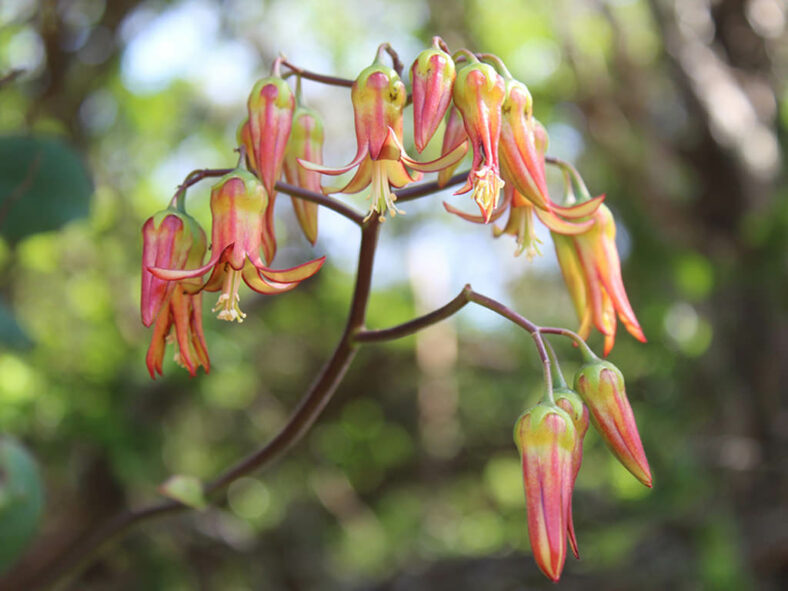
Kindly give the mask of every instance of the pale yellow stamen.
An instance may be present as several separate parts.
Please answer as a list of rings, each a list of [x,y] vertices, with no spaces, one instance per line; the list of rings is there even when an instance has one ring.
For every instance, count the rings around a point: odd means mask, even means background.
[[[217,318],[231,322],[236,320],[241,324],[246,316],[241,310],[239,306],[240,298],[238,292],[242,279],[241,270],[229,269],[226,273],[221,294],[218,299],[216,304],[212,310],[214,312],[219,312]]]
[[[473,180],[473,189],[472,196],[484,214],[485,218],[489,218],[497,205],[499,194],[505,183],[496,173],[493,168],[485,166],[485,167],[475,172]]]
[[[371,191],[369,196],[370,202],[370,210],[367,219],[376,213],[380,213],[379,219],[381,222],[385,221],[384,214],[388,211],[392,217],[398,214],[404,215],[406,213],[395,206],[395,202],[397,197],[391,190],[388,176],[387,165],[388,161],[384,160],[372,161],[372,170]]]
[[[165,338],[165,344],[174,344],[174,350],[173,361],[179,366],[183,368],[187,368],[186,367],[181,358],[179,345],[176,336],[171,331]]]

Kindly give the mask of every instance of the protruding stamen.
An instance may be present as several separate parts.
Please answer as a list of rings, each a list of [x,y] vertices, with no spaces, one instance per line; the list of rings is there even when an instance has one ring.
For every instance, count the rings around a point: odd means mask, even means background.
[[[229,269],[226,273],[221,294],[218,299],[216,304],[212,310],[214,312],[219,312],[217,318],[231,322],[236,320],[241,324],[246,316],[241,310],[239,306],[240,298],[238,292],[242,279],[241,270]]]
[[[500,191],[504,187],[504,182],[492,167],[486,166],[481,169],[473,173],[473,191],[472,196],[479,207],[485,220],[488,222],[497,204]]]
[[[380,221],[385,221],[384,215],[386,211],[390,212],[392,217],[398,214],[405,215],[404,211],[396,207],[395,203],[397,196],[391,191],[389,180],[386,160],[376,160],[372,162],[372,176],[370,197],[370,210],[368,217],[377,212],[381,213]]]

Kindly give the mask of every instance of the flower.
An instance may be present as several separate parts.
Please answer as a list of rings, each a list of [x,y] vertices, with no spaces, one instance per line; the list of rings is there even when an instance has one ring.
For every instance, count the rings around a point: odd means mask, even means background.
[[[553,234],[557,258],[581,323],[578,332],[584,339],[589,336],[592,324],[605,336],[604,355],[608,354],[614,345],[616,329],[616,312],[629,333],[642,343],[646,340],[626,294],[621,273],[620,261],[615,243],[615,222],[609,209],[604,205],[600,205],[590,218],[594,223],[587,231],[569,238]]]
[[[322,121],[318,113],[308,108],[299,106],[294,113],[292,129],[284,160],[284,171],[287,182],[305,189],[318,193],[322,192],[320,174],[299,165],[297,161],[299,157],[321,165],[324,138]],[[298,220],[304,234],[313,246],[317,238],[318,226],[318,205],[292,196],[292,204]]]
[[[517,190],[514,183],[508,183],[509,173],[504,165],[501,169],[506,183],[503,188],[504,198],[496,209],[492,211],[488,219],[480,216],[465,213],[444,201],[443,205],[447,211],[474,223],[485,223],[498,220],[508,208],[511,213],[504,229],[493,226],[493,234],[496,238],[504,234],[510,234],[516,237],[517,248],[515,257],[524,252],[529,259],[539,252],[537,245],[541,242],[536,238],[533,216],[534,212],[539,220],[553,232],[562,235],[572,235],[584,232],[592,227],[593,221],[586,219],[577,219],[587,216],[588,212],[599,206],[604,196],[570,207],[560,207],[548,200],[550,210],[543,210],[536,207]]]
[[[437,129],[449,106],[452,96],[452,87],[456,76],[455,65],[450,55],[440,48],[440,38],[436,36],[433,40],[433,47],[423,50],[416,58],[410,70],[414,125],[414,142],[419,153],[423,151]]]
[[[370,202],[370,215],[389,211],[393,216],[402,212],[395,205],[396,197],[390,187],[400,188],[420,178],[419,172],[436,171],[462,158],[461,147],[447,155],[431,162],[421,163],[409,157],[402,146],[403,128],[403,111],[407,98],[407,91],[396,71],[382,64],[379,50],[378,56],[373,64],[362,71],[354,82],[351,92],[354,114],[357,143],[357,152],[351,163],[339,168],[332,168],[302,159],[297,160],[304,168],[329,175],[340,175],[358,166],[355,176],[341,189],[324,189],[325,192],[356,193],[371,185]],[[418,173],[413,175],[406,169],[406,164]]]
[[[466,183],[454,194],[458,195],[472,191],[472,197],[479,207],[485,223],[489,222],[493,211],[497,207],[499,193],[504,184],[499,174],[498,145],[501,128],[501,108],[505,95],[505,81],[491,65],[473,61],[460,68],[453,89],[453,99],[462,116],[473,151],[472,167]]]
[[[559,579],[565,563],[568,523],[574,474],[573,454],[576,446],[577,434],[571,418],[565,411],[554,405],[539,404],[524,413],[516,423],[514,437],[521,455],[527,510],[529,537],[535,561],[544,574],[554,581]]]
[[[639,480],[648,487],[652,487],[652,477],[637,428],[632,410],[626,395],[624,378],[619,369],[611,363],[591,356],[591,360],[580,368],[575,376],[574,385],[576,390],[590,410],[591,420],[609,448],[624,466]]]
[[[460,149],[461,153],[459,157],[454,163],[443,168],[438,173],[438,186],[443,187],[446,185],[468,150],[468,138],[462,117],[459,111],[456,107],[452,107],[447,118],[442,144],[441,155],[443,156],[447,155],[456,149]]]
[[[143,324],[147,327],[151,325],[174,288],[174,284],[156,277],[147,269],[152,266],[164,266],[176,269],[193,268],[202,264],[202,260],[207,248],[205,233],[197,222],[190,216],[172,206],[153,215],[142,226],[143,244],[141,279],[141,315]]]
[[[188,370],[191,376],[195,376],[199,366],[203,367],[207,374],[210,370],[210,362],[202,326],[202,312],[201,293],[189,294],[180,283],[173,283],[173,288],[157,316],[151,341],[146,357],[146,364],[153,380],[157,374],[162,375],[163,357],[167,342],[175,342],[178,348],[174,358],[175,362]],[[174,326],[175,334],[171,334]]]
[[[193,377],[197,369],[200,365],[208,372],[211,368],[201,322],[201,295],[193,293],[199,289],[200,278],[192,278],[179,282],[164,280],[153,275],[148,268],[155,266],[165,266],[177,269],[193,269],[201,265],[207,246],[205,233],[196,221],[183,211],[171,207],[156,214],[147,220],[142,228],[143,240],[141,310],[143,324],[148,327],[155,322],[154,330],[146,358],[146,363],[152,378],[162,373],[163,357],[167,342],[176,341],[178,349],[175,355],[175,361],[187,369]],[[174,326],[175,336],[171,334]]]
[[[252,173],[238,169],[222,177],[211,191],[212,233],[212,254],[208,263],[196,269],[184,270],[150,267],[150,272],[163,280],[176,281],[201,276],[212,268],[212,273],[201,289],[222,292],[214,309],[220,319],[242,322],[245,315],[239,308],[239,290],[242,279],[251,289],[263,294],[277,294],[294,288],[302,280],[315,274],[326,260],[322,257],[287,270],[275,270],[266,266],[260,258],[261,238],[264,232],[262,215],[268,201],[266,190]]]
[[[267,206],[264,213],[264,232],[261,238],[264,259],[270,264],[276,253],[276,243],[274,229],[275,182],[281,177],[286,148],[288,143],[295,106],[295,99],[288,83],[274,75],[258,81],[254,86],[247,101],[248,119],[241,124],[238,134],[239,144],[246,149],[247,165],[261,180],[268,196]]]
[[[532,97],[526,86],[520,82],[511,79],[506,82],[506,94],[502,107],[502,119],[500,143],[500,158],[508,171],[506,182],[513,184],[519,193],[538,208],[549,211],[551,207],[547,186],[545,167],[545,154],[547,147],[547,135],[543,127],[532,115]]]
[[[571,490],[573,489],[582,463],[583,451],[583,440],[589,428],[589,412],[579,396],[573,391],[565,387],[559,387],[554,390],[555,404],[569,414],[575,428],[577,435],[575,446],[572,455],[573,473]],[[579,559],[579,552],[573,522],[570,498],[570,503],[567,516],[567,532],[570,545],[575,557]]]

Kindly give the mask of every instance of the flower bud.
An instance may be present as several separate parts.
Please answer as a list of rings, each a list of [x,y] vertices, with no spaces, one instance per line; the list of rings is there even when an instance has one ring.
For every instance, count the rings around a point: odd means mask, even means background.
[[[288,183],[318,193],[322,193],[321,176],[319,172],[307,169],[298,164],[298,158],[318,164],[322,164],[324,134],[322,121],[320,116],[316,111],[303,107],[298,107],[294,114],[290,139],[287,147],[284,165],[284,172]],[[314,245],[317,238],[318,226],[318,204],[292,197],[293,207],[302,230],[309,241]]]
[[[577,394],[567,388],[558,387],[554,391],[554,398],[556,405],[567,412],[573,422],[577,435],[575,448],[572,455],[573,467],[572,490],[582,463],[583,451],[583,440],[589,428],[589,411]],[[569,542],[575,557],[579,559],[579,552],[573,522],[571,506],[568,515],[567,531]]]
[[[554,581],[559,579],[565,562],[567,536],[573,481],[573,457],[577,440],[577,434],[571,418],[565,411],[558,407],[540,404],[525,412],[516,423],[514,437],[521,455],[528,519],[529,538],[536,562],[545,575]]]
[[[390,127],[398,137],[402,137],[403,129],[403,111],[407,98],[407,92],[404,84],[395,70],[376,61],[361,72],[355,81],[351,90],[351,100],[354,108],[355,126],[359,151],[366,145],[372,160],[385,159],[399,159],[399,153],[389,154],[392,148],[387,140]]]
[[[249,133],[255,166],[254,170],[259,176],[269,196],[274,195],[274,185],[281,176],[284,157],[290,131],[293,113],[295,108],[295,100],[292,91],[286,82],[280,78],[273,76],[259,80],[254,86],[247,102],[249,121]]]
[[[652,477],[630,405],[626,396],[624,378],[620,371],[611,363],[597,358],[582,366],[574,378],[575,389],[589,407],[592,422],[612,452],[631,473],[646,486],[652,487]]]
[[[414,141],[418,151],[422,152],[434,134],[447,110],[452,96],[452,86],[456,76],[455,65],[450,55],[437,47],[423,50],[418,56],[411,67],[410,74],[411,81],[414,123]]]
[[[506,87],[506,96],[502,105],[501,150],[501,158],[509,173],[508,181],[514,183],[517,191],[538,207],[545,210],[550,210],[545,168],[545,153],[538,148],[546,148],[546,133],[537,141],[532,113],[532,97],[526,86],[515,80],[508,80]],[[542,126],[540,133],[545,132]]]

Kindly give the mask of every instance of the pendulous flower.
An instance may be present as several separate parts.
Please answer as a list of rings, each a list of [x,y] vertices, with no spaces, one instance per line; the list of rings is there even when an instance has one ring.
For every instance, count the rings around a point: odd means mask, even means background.
[[[569,414],[576,431],[577,437],[572,456],[573,474],[571,490],[573,490],[582,462],[583,452],[583,440],[589,428],[589,411],[578,394],[566,387],[557,387],[554,391],[555,404]],[[579,559],[579,552],[574,528],[570,497],[570,504],[567,516],[567,531],[569,543],[575,557]]]
[[[440,38],[436,37],[433,40],[433,47],[423,50],[416,58],[410,70],[414,125],[414,142],[419,153],[423,151],[437,129],[451,102],[452,96],[452,88],[456,75],[455,65],[451,56],[440,48]]]
[[[357,142],[357,152],[351,163],[339,168],[332,168],[302,159],[297,160],[306,169],[329,175],[340,175],[358,166],[355,176],[343,187],[336,190],[324,188],[324,192],[357,193],[371,185],[370,202],[370,215],[390,212],[392,216],[402,212],[395,206],[396,196],[390,188],[400,188],[421,178],[419,172],[434,172],[462,158],[462,146],[457,147],[453,152],[432,162],[422,163],[409,157],[402,146],[403,128],[403,111],[407,98],[406,88],[396,71],[382,63],[381,50],[373,64],[362,71],[354,82],[351,92]],[[411,175],[406,165],[417,172]]]
[[[261,237],[264,258],[269,265],[275,256],[277,246],[274,231],[274,208],[276,196],[275,183],[281,177],[286,148],[288,143],[295,106],[295,98],[288,84],[276,74],[256,82],[247,101],[248,118],[239,128],[239,144],[245,147],[249,167],[260,179],[268,195],[267,205],[264,214],[264,233]]]
[[[202,365],[207,373],[211,369],[201,322],[201,297],[198,291],[201,283],[199,276],[178,282],[160,279],[150,272],[149,267],[162,266],[183,270],[191,270],[201,265],[207,248],[206,236],[199,224],[184,211],[171,207],[154,215],[146,221],[142,228],[143,240],[141,310],[143,324],[148,327],[155,322],[153,335],[146,357],[146,363],[152,378],[161,373],[166,343],[174,341],[177,346],[175,361],[187,369],[192,376],[196,375],[197,368]]]
[[[559,407],[540,403],[523,414],[516,424],[514,435],[521,457],[527,509],[529,537],[535,560],[544,574],[554,581],[559,579],[565,563],[569,517],[572,489],[574,482],[574,456],[577,439],[577,433],[570,416]]]
[[[557,258],[574,304],[580,323],[579,334],[585,339],[590,333],[593,324],[605,337],[604,355],[608,354],[614,345],[616,330],[616,313],[632,336],[642,342],[646,340],[626,294],[621,273],[620,261],[615,241],[615,221],[609,209],[602,203],[591,216],[593,224],[586,232],[570,237],[553,235]],[[591,202],[585,201],[581,206]]]
[[[322,120],[318,113],[306,107],[298,106],[294,114],[291,133],[284,160],[284,173],[288,183],[318,193],[322,192],[320,173],[304,168],[297,163],[299,158],[322,165],[322,159],[324,135]],[[318,205],[292,196],[292,204],[303,233],[313,246],[316,242],[318,230]]]
[[[575,376],[574,385],[576,390],[590,410],[591,420],[609,448],[624,466],[639,480],[648,487],[652,487],[652,478],[647,460],[636,425],[633,413],[626,394],[624,378],[619,369],[611,363],[591,356],[591,360],[580,368]]]
[[[325,256],[290,269],[276,270],[267,267],[260,258],[261,236],[264,232],[262,215],[268,202],[266,190],[254,175],[246,171],[237,169],[221,178],[211,191],[212,235],[212,255],[207,264],[195,269],[185,270],[151,267],[150,271],[156,276],[164,280],[177,281],[201,276],[211,269],[211,275],[201,289],[222,292],[214,309],[220,319],[242,322],[245,315],[240,309],[238,292],[242,279],[251,289],[266,295],[281,293],[294,288],[301,281],[317,272],[325,261]]]
[[[505,81],[491,65],[473,61],[459,69],[453,88],[453,102],[460,112],[473,150],[472,166],[466,182],[455,194],[471,193],[486,223],[490,220],[498,202],[499,193],[504,184],[500,176],[498,154],[498,146],[501,129],[501,108],[505,95]]]

